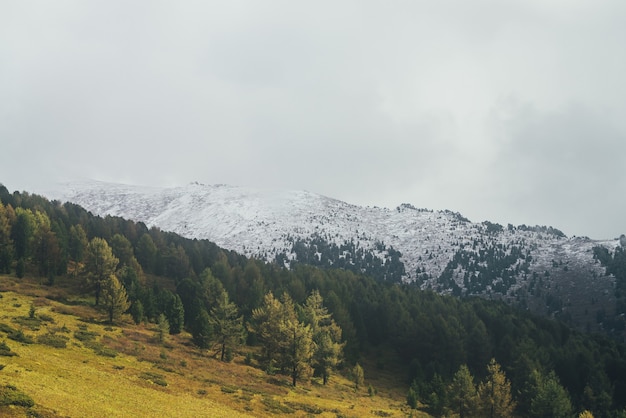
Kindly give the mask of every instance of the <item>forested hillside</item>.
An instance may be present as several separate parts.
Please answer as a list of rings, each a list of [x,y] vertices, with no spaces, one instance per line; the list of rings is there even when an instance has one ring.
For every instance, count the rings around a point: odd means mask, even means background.
[[[385,368],[386,353],[395,353],[406,366],[406,373],[396,377],[407,383],[408,403],[437,415],[447,412],[481,414],[493,399],[507,400],[501,411],[526,416],[558,416],[545,411],[563,411],[566,415],[589,410],[597,417],[624,416],[626,403],[626,349],[607,337],[579,333],[563,324],[511,308],[503,303],[476,298],[459,299],[422,290],[415,284],[392,283],[344,269],[322,269],[298,263],[290,271],[281,265],[247,258],[205,240],[189,239],[117,217],[96,217],[75,204],[57,202],[26,193],[11,193],[0,185],[0,272],[21,277],[27,274],[39,276],[44,286],[58,286],[59,276],[76,291],[92,296],[94,305],[101,306],[112,323],[127,311],[136,322],[147,321],[158,323],[165,334],[189,330],[196,345],[216,351],[224,362],[244,344],[259,346],[258,362],[267,373],[286,374],[294,386],[317,375],[325,382],[338,370],[354,369],[364,355],[379,357],[378,368]],[[614,253],[599,254],[612,271],[624,271],[620,247]],[[501,393],[487,392],[498,382]],[[503,269],[508,265],[507,257],[502,257]],[[464,263],[463,254],[459,254],[458,263]]]
[[[78,204],[100,216],[118,216],[177,233],[189,239],[209,239],[225,249],[290,268],[303,264],[324,268],[349,270],[383,281],[402,283],[415,283],[423,289],[463,297],[480,297],[499,300],[534,313],[560,319],[580,331],[603,332],[622,339],[626,337],[614,324],[624,320],[616,312],[614,288],[615,276],[607,271],[594,256],[594,247],[603,247],[612,252],[619,244],[618,239],[596,240],[585,237],[568,237],[560,230],[550,226],[502,225],[488,221],[473,222],[456,212],[448,210],[432,211],[404,203],[394,209],[360,206],[306,191],[277,190],[193,183],[184,186],[167,188],[148,187],[91,181],[58,184],[57,190],[46,192],[49,196]]]

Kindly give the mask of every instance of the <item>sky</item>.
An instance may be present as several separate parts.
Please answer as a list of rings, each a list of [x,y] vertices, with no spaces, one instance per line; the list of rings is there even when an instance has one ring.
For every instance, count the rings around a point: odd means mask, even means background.
[[[626,4],[623,0],[567,0],[255,1],[39,1],[1,0],[0,5],[0,182],[10,190],[41,191],[51,183],[86,179],[154,186],[178,186],[192,182],[311,191],[358,205],[394,208],[403,202],[434,210],[449,209],[476,221],[553,226],[567,234],[606,240],[626,232]]]

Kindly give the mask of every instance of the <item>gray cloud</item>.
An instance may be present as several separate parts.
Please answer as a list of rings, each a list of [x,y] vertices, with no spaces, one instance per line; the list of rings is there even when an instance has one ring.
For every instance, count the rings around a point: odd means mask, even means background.
[[[255,2],[105,2],[5,3],[0,8],[0,142],[3,152],[0,180],[10,188],[36,188],[46,181],[85,178],[155,185],[183,184],[191,181],[305,189],[360,204],[391,206],[407,201],[421,207],[458,210],[474,220],[553,225],[567,233],[597,237],[615,236],[626,229],[622,210],[625,198],[610,191],[625,184],[620,162],[625,136],[626,54],[624,49],[626,6],[622,1],[538,1],[453,0],[432,2],[318,2],[307,4],[285,1]]]

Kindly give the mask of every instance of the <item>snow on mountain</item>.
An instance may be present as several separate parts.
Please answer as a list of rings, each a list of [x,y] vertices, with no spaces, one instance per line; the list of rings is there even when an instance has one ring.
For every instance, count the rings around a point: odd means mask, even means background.
[[[451,211],[432,211],[403,204],[394,209],[357,206],[310,192],[261,189],[193,183],[182,187],[165,188],[143,187],[90,181],[61,185],[56,191],[43,193],[49,197],[78,204],[97,215],[119,216],[180,234],[185,237],[211,240],[221,247],[249,256],[290,265],[295,261],[325,266],[351,267],[382,279],[416,281],[423,287],[445,293],[488,296],[517,301],[536,311],[564,311],[572,302],[584,307],[600,301],[611,303],[614,281],[593,257],[593,247],[601,245],[611,250],[620,244],[618,240],[599,241],[578,237],[570,238],[550,227],[502,226],[488,222],[474,223]]]
[[[504,228],[496,233],[488,233],[488,223],[472,223],[459,214],[448,211],[431,211],[404,204],[395,209],[357,206],[310,192],[244,188],[224,185],[205,185],[194,183],[182,187],[166,188],[145,187],[89,181],[62,185],[57,191],[44,193],[53,198],[78,204],[95,214],[117,216],[143,222],[149,227],[155,226],[189,238],[208,239],[223,247],[251,256],[274,260],[277,254],[291,253],[294,240],[306,240],[316,235],[338,246],[347,242],[358,242],[360,247],[381,253],[380,248],[393,248],[402,254],[400,258],[405,267],[405,279],[416,279],[418,268],[432,277],[438,278],[458,248],[473,245],[475,240],[489,237],[490,243],[503,245],[523,242],[532,248],[536,266],[542,268],[554,259],[574,263],[584,260],[586,264],[593,264],[591,250],[594,245],[617,246],[619,241],[598,242],[585,238],[569,238],[537,229]]]

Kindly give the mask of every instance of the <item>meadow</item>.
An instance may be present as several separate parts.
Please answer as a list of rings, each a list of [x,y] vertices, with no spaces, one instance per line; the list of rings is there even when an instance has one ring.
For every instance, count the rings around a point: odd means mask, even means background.
[[[37,280],[4,275],[0,280],[0,415],[11,417],[31,416],[48,417],[240,417],[287,416],[301,417],[428,416],[406,407],[407,384],[397,379],[402,367],[393,357],[381,361],[380,353],[371,353],[372,360],[363,357],[366,384],[356,389],[345,370],[338,372],[326,386],[316,378],[293,387],[288,376],[266,374],[256,365],[256,347],[243,347],[230,362],[220,362],[211,350],[201,350],[193,345],[189,334],[170,335],[161,343],[157,337],[157,326],[150,323],[134,324],[128,316],[113,325],[107,324],[105,313],[94,308],[92,299],[81,297],[61,286],[50,287],[41,285]]]

